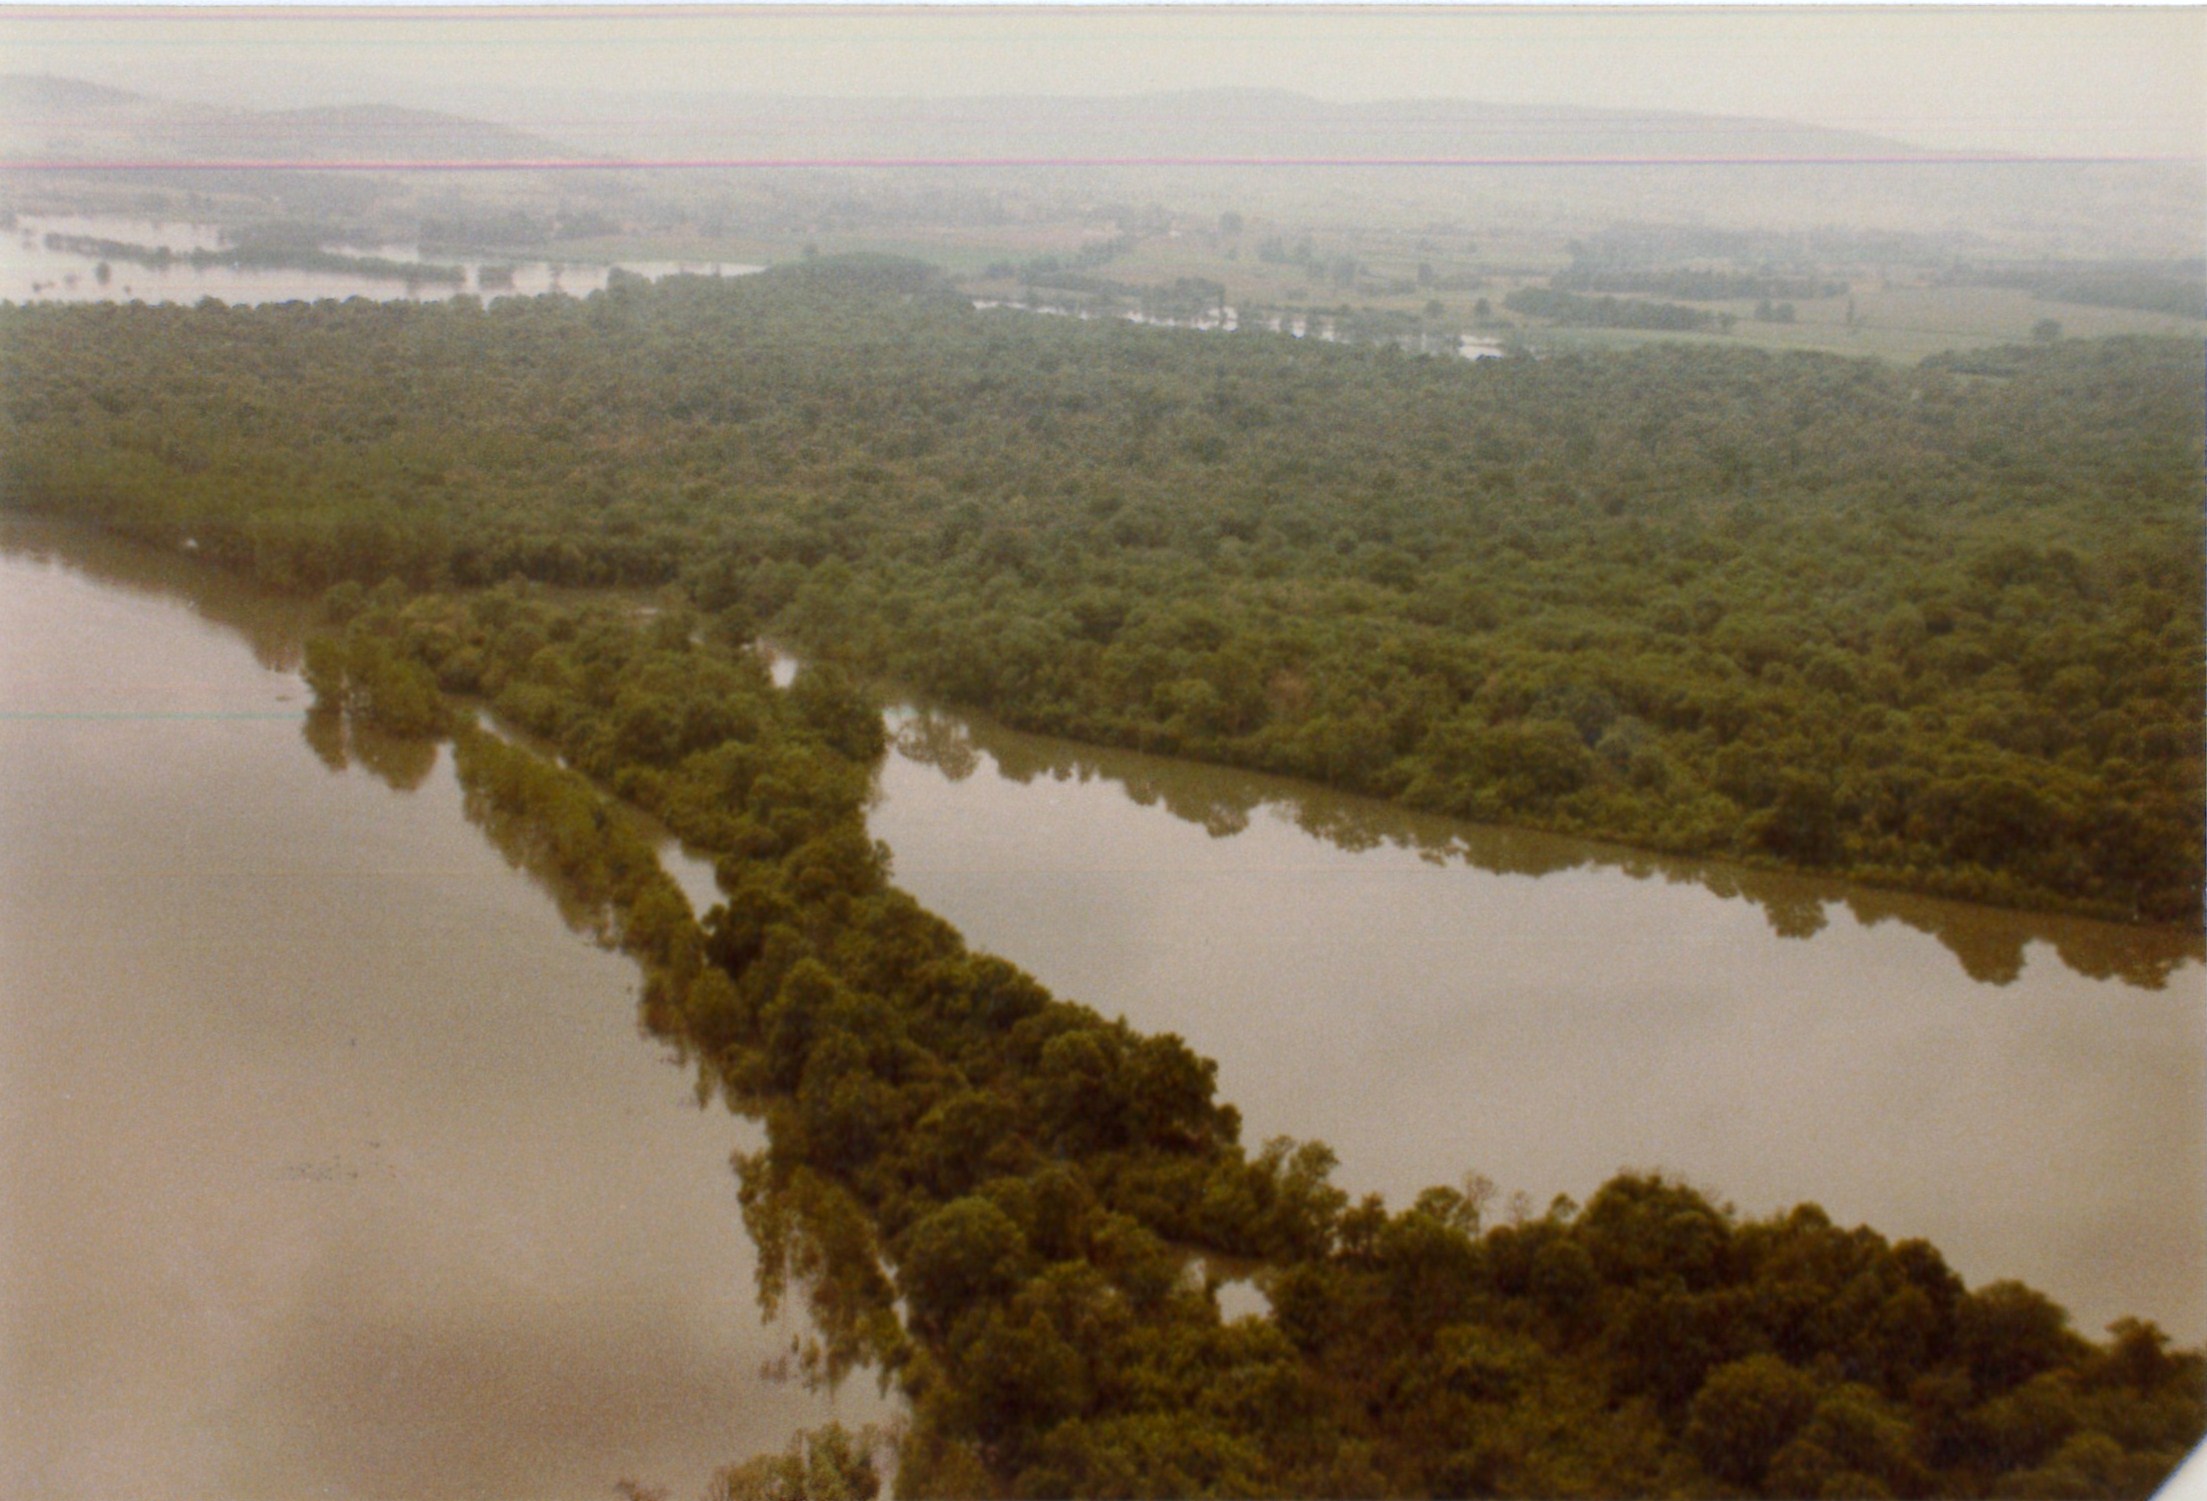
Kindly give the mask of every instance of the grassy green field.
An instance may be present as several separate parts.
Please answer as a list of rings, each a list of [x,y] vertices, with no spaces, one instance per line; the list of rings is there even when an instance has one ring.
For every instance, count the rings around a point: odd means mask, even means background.
[[[1494,232],[1382,230],[1312,235],[1311,265],[1260,258],[1260,246],[1273,239],[1292,247],[1306,236],[1293,226],[1256,221],[1234,236],[1192,223],[1141,239],[1132,249],[1084,272],[1089,277],[1140,288],[1196,279],[1220,284],[1232,306],[1324,310],[1346,307],[1394,313],[1480,336],[1517,337],[1535,348],[1604,348],[1678,339],[1773,349],[1806,349],[1910,363],[1943,351],[2028,341],[2044,319],[2059,323],[2062,336],[2088,338],[2128,334],[2207,337],[2207,319],[2045,300],[2019,290],[1902,280],[1858,267],[1830,267],[1822,273],[1850,288],[1844,296],[1795,301],[1792,322],[1757,321],[1753,299],[1692,304],[1735,319],[1725,333],[1690,333],[1556,326],[1508,313],[1502,299],[1521,287],[1541,287],[1570,260],[1567,238],[1506,227]],[[965,281],[978,296],[1019,296],[1025,278],[984,275],[989,266],[1063,255],[1100,237],[1085,226],[1028,224],[875,234],[736,241],[721,252],[731,258],[768,261],[792,258],[809,242],[822,253],[864,249],[931,261]],[[1358,266],[1353,281],[1338,281],[1333,270],[1346,258]],[[668,246],[665,259],[698,254],[693,248]]]
[[[1988,287],[1923,287],[1858,290],[1854,295],[1856,318],[1847,325],[1845,297],[1799,303],[1793,324],[1754,322],[1751,303],[1706,304],[1739,316],[1730,333],[1668,333],[1596,328],[1523,327],[1519,335],[1538,348],[1606,348],[1633,345],[1661,339],[1778,349],[1804,349],[1914,363],[1932,354],[2030,341],[2041,319],[2059,323],[2063,337],[2100,337],[2129,334],[2170,335],[2197,339],[2207,335],[2207,320],[2041,300],[2022,292]]]

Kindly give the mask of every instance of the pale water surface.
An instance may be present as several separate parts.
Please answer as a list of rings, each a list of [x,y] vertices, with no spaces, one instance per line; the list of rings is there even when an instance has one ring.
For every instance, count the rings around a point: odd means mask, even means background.
[[[217,226],[106,215],[20,215],[16,228],[0,232],[0,301],[195,303],[206,296],[237,305],[361,297],[376,300],[439,300],[463,293],[491,298],[557,291],[580,297],[605,287],[611,267],[603,263],[489,259],[476,254],[424,253],[415,245],[330,246],[339,253],[398,261],[460,266],[467,274],[464,284],[360,276],[342,272],[265,267],[195,266],[187,262],[156,266],[111,258],[106,282],[98,279],[99,258],[45,245],[47,233],[168,249],[178,256],[223,245]],[[627,260],[620,269],[654,278],[679,272],[738,275],[762,269],[748,264]]]
[[[506,864],[464,814],[448,755],[401,744],[308,745],[291,611],[191,569],[75,539],[64,562],[13,531],[0,541],[0,1493],[12,1498],[607,1497],[624,1476],[698,1495],[714,1467],[784,1443],[797,1427],[882,1414],[864,1375],[835,1401],[760,1375],[799,1328],[762,1326],[728,1155],[756,1143],[755,1127],[694,1103],[686,1074],[636,1028],[634,966],[566,929],[549,894]]]
[[[625,1475],[695,1494],[713,1465],[782,1443],[795,1426],[881,1414],[864,1379],[835,1403],[760,1374],[798,1329],[761,1327],[727,1158],[752,1128],[693,1104],[685,1075],[635,1029],[634,968],[563,927],[551,896],[508,866],[465,816],[447,756],[420,746],[310,734],[296,672],[296,612],[176,558],[15,526],[0,536],[0,1494],[31,1497],[599,1496]],[[1842,1222],[1933,1239],[1972,1282],[2020,1276],[2069,1305],[2088,1332],[2123,1312],[2156,1318],[2187,1343],[2207,1335],[2207,993],[2196,935],[2027,916],[1434,819],[1292,783],[1006,732],[960,716],[901,709],[872,820],[908,890],[1055,988],[1211,1055],[1253,1141],[1278,1132],[1333,1143],[1344,1187],[1395,1201],[1474,1169],[1535,1200],[1588,1194],[1620,1166],[1678,1172],[1755,1214],[1811,1198]]]
[[[2090,1334],[2124,1313],[2154,1318],[2187,1343],[2207,1337],[2207,983],[2197,935],[2022,914],[1724,866],[1665,860],[1595,843],[1432,818],[1286,781],[1010,732],[963,716],[903,710],[870,826],[895,852],[895,879],[984,948],[1010,957],[1055,990],[1152,1031],[1175,1031],[1220,1065],[1220,1094],[1241,1108],[1251,1143],[1277,1133],[1326,1140],[1341,1156],[1337,1184],[1404,1204],[1420,1189],[1477,1171],[1544,1208],[1556,1193],[1583,1200],[1620,1168],[1664,1169],[1755,1215],[1814,1200],[1841,1223],[1931,1239],[1972,1283],[2019,1277],[2062,1301]]]

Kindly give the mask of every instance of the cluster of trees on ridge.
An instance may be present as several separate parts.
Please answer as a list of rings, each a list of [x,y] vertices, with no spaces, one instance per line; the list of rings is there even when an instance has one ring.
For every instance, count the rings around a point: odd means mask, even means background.
[[[1551,278],[1551,286],[1557,291],[1649,294],[1688,301],[1808,299],[1845,296],[1848,284],[1818,276],[1681,267],[1649,268],[1629,265],[1619,266],[1581,257]]]
[[[2127,919],[2197,923],[2202,875],[2202,369],[2183,341],[2075,341],[1911,370],[1831,357],[1685,347],[1474,363],[1249,334],[1196,334],[975,310],[915,262],[824,258],[748,278],[624,280],[592,298],[183,308],[92,306],[0,308],[0,496],[212,554],[272,582],[682,584],[711,613],[1034,729],[1303,776],[1433,810],[1993,901]]]
[[[1626,1174],[1577,1205],[1493,1221],[1485,1184],[1431,1189],[1397,1212],[1332,1186],[1326,1148],[1280,1141],[1250,1153],[1206,1059],[1053,996],[1003,961],[976,953],[890,882],[887,852],[867,838],[863,812],[882,722],[839,670],[807,669],[789,689],[673,596],[654,613],[514,587],[414,597],[395,584],[331,591],[332,630],[309,649],[319,717],[451,733],[469,810],[498,845],[560,886],[570,914],[643,965],[645,1022],[695,1061],[701,1090],[765,1121],[767,1147],[738,1161],[744,1214],[761,1251],[761,1297],[805,1296],[819,1333],[808,1368],[832,1380],[869,1361],[912,1405],[895,1472],[905,1496],[1215,1495],[2144,1496],[2207,1427],[2207,1359],[2128,1319],[2094,1345],[2043,1295],[2009,1282],[1968,1290],[1930,1245],[1837,1226],[1813,1206],[1750,1222],[1672,1180]],[[872,1493],[871,1460],[839,1432],[812,1448],[724,1474],[725,1494]],[[698,918],[607,790],[642,806],[714,861],[725,900]],[[1270,1314],[1223,1320],[1204,1258],[1258,1276]],[[499,720],[544,739],[565,766],[481,727],[471,704],[488,700]]]
[[[1734,315],[1695,308],[1681,303],[1604,295],[1594,296],[1566,290],[1525,287],[1506,294],[1503,305],[1509,311],[1549,319],[1563,325],[1668,331],[1730,331]]]
[[[2195,260],[2171,262],[2050,262],[1980,266],[1958,262],[1940,277],[1946,283],[2016,288],[2045,300],[2152,311],[2190,318],[2207,317],[2207,263]]]

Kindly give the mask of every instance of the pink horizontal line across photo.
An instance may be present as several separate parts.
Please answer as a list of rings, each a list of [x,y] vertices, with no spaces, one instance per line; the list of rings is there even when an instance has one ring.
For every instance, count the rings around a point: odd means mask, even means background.
[[[303,160],[272,158],[208,160],[40,160],[0,162],[0,171],[63,172],[216,171],[435,172],[777,169],[1084,167],[1089,168],[1181,167],[1186,168],[1574,168],[1732,167],[2184,165],[2199,160],[2176,155],[2047,155],[2016,153],[1896,153],[1869,155],[1359,156],[1141,156],[546,158],[435,160],[339,159]]]

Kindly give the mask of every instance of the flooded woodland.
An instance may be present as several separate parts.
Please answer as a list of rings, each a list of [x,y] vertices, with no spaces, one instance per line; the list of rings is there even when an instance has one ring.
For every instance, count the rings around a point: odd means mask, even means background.
[[[600,1495],[622,1475],[693,1479],[817,1422],[886,1412],[864,1373],[828,1397],[774,1376],[800,1315],[763,1323],[728,1159],[758,1128],[697,1103],[688,1078],[638,1026],[635,966],[561,922],[559,893],[513,869],[469,819],[447,755],[431,743],[315,728],[298,671],[304,611],[189,561],[60,528],[11,525],[3,543],[7,1027],[7,1348],[13,1473],[62,1479],[56,1494],[109,1495],[158,1469],[174,1494]],[[1344,1183],[1397,1201],[1475,1170],[1542,1203],[1628,1167],[1667,1169],[1758,1214],[1812,1197],[1839,1219],[1932,1238],[1971,1282],[2014,1276],[2054,1292],[2088,1328],[2126,1311],[2197,1338],[2207,1234],[2201,967],[2195,938],[1648,857],[1592,843],[1431,818],[1296,783],[1023,735],[932,708],[898,707],[870,821],[902,886],[1050,986],[1212,1056],[1253,1140],[1281,1132],[1334,1144]],[[702,911],[711,874],[659,837]]]
[[[782,1444],[795,1428],[878,1409],[864,1381],[832,1400],[760,1374],[787,1352],[789,1329],[761,1323],[728,1158],[756,1129],[697,1105],[688,1080],[636,1026],[634,965],[570,931],[552,894],[509,865],[466,817],[448,757],[426,743],[358,741],[333,764],[305,734],[299,611],[186,564],[70,538],[29,547],[11,530],[0,563],[0,733],[5,735],[0,931],[8,966],[0,1181],[5,1201],[2,1490],[94,1498],[157,1484],[174,1496],[416,1495],[603,1496],[625,1474],[700,1487],[715,1465]]]
[[[887,72],[829,41],[825,19],[706,13],[422,18],[1,18],[0,295],[0,1493],[32,1500],[799,1501],[1099,1495],[2148,1496],[2207,1431],[2207,775],[2201,213],[2197,14],[1620,15],[1569,30],[1500,10],[901,16],[866,14]],[[1893,117],[1830,84],[1847,57]]]

